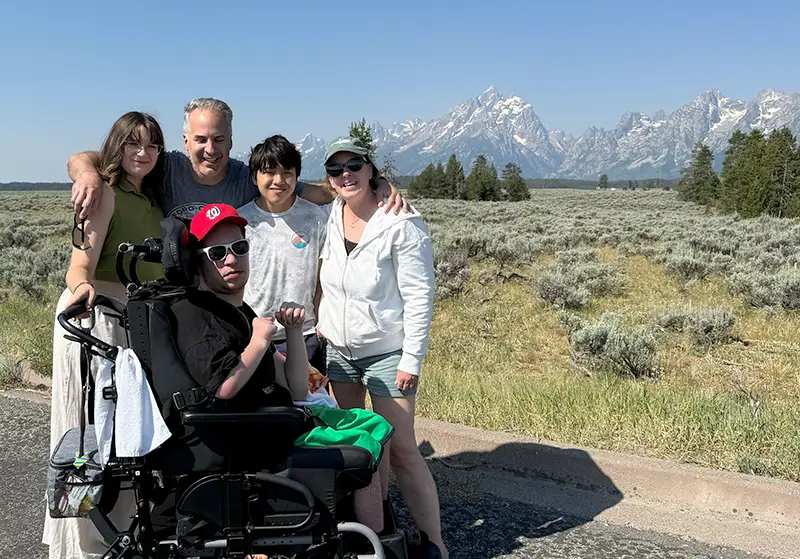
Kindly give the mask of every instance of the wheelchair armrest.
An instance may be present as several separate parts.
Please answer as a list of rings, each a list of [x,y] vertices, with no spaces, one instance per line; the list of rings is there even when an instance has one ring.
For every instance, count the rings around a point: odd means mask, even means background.
[[[302,409],[294,407],[276,407],[266,408],[253,412],[197,412],[189,411],[181,413],[183,424],[189,426],[228,426],[237,425],[248,426],[271,426],[275,427],[286,426],[298,426],[307,422],[310,418]]]
[[[331,445],[322,447],[318,446],[311,447],[301,446],[294,448],[289,458],[290,468],[307,469],[324,468],[334,470],[338,472],[350,470],[372,470],[376,467],[371,453],[365,448],[353,445]]]

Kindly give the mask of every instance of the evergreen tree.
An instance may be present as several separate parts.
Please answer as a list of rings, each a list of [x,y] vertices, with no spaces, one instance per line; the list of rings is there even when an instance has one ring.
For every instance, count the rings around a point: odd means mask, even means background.
[[[418,176],[413,176],[409,181],[406,193],[408,198],[421,198],[422,196],[420,195],[418,183]]]
[[[740,192],[742,188],[741,179],[742,162],[745,151],[748,136],[737,129],[728,141],[728,148],[725,153],[725,157],[722,164],[720,193],[716,204],[717,208],[724,212],[737,212]]]
[[[500,181],[494,164],[489,165],[485,155],[479,155],[473,164],[472,170],[465,180],[465,190],[468,200],[482,200],[489,201],[502,199],[502,195],[500,187]]]
[[[435,177],[436,171],[433,164],[429,164],[415,179],[416,183],[414,196],[418,198],[430,198],[435,197]]]
[[[429,171],[430,176],[429,181],[430,181],[428,198],[444,198],[444,187],[445,189],[444,180],[445,178],[444,169],[441,162],[437,162],[435,166],[432,164],[429,166],[431,170]]]
[[[352,122],[349,129],[349,136],[354,140],[356,144],[368,150],[370,157],[374,162],[376,147],[372,135],[370,127],[367,126],[366,119],[362,118],[360,122]]]
[[[709,204],[715,201],[720,189],[719,177],[713,169],[713,154],[708,146],[699,142],[695,147],[690,165],[681,171],[681,177],[677,188],[681,199],[693,201],[700,204]]]
[[[717,205],[721,211],[734,212],[746,218],[767,214],[782,217],[793,217],[800,216],[800,152],[795,138],[787,128],[772,131],[768,139],[760,130],[753,130],[749,135],[738,131],[734,133],[729,141],[722,167],[722,185]]]
[[[486,186],[484,192],[484,200],[495,201],[499,201],[503,199],[500,182],[497,170],[494,164],[491,164],[488,169],[488,174]]]
[[[463,167],[454,153],[448,160],[445,171],[444,187],[443,194],[445,198],[454,199],[466,199],[466,195],[464,186],[465,180],[465,176]]]
[[[800,161],[798,157],[797,141],[788,128],[784,127],[771,133],[766,145],[765,160],[769,170],[769,186],[765,212],[776,217],[788,217],[787,210],[791,203],[797,198],[800,175]]]
[[[465,189],[466,199],[475,201],[480,200],[485,200],[485,193],[489,178],[488,175],[488,164],[485,155],[478,155],[474,162],[471,170],[465,181]]]
[[[396,170],[393,158],[391,152],[384,154],[383,162],[383,166],[381,170],[382,175],[386,178],[391,185],[397,187],[397,179]]]
[[[530,198],[530,192],[522,176],[520,167],[514,163],[508,163],[503,170],[501,186],[507,200],[512,201],[516,201],[525,200]]]
[[[607,175],[606,174],[602,174],[599,178],[598,185],[600,189],[607,189],[609,185],[609,180]]]
[[[745,139],[741,154],[734,171],[734,182],[736,193],[736,202],[735,207],[738,214],[746,218],[760,216],[767,206],[770,193],[770,180],[771,170],[766,162],[767,142],[766,138],[760,130],[753,130]]]

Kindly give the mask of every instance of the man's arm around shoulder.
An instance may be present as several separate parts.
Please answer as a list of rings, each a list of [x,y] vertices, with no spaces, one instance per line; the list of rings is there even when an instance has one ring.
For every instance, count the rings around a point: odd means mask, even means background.
[[[103,181],[98,171],[99,159],[99,153],[94,151],[75,153],[68,159],[67,166],[68,175],[73,182],[71,201],[74,210],[80,219],[85,219],[94,212],[99,205],[99,199],[102,194]]]
[[[302,198],[319,206],[323,206],[331,203],[335,199],[335,194],[323,187],[309,183],[298,181],[298,182],[295,188],[295,193]]]

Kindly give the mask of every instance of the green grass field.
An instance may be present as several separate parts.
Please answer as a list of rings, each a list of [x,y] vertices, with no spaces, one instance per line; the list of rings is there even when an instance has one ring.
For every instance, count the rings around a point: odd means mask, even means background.
[[[681,202],[670,192],[534,190],[528,203],[472,203],[437,200],[412,201],[430,223],[437,264],[437,297],[429,352],[424,365],[418,407],[420,415],[483,428],[521,433],[567,444],[587,445],[724,469],[800,481],[800,344],[795,338],[800,326],[800,221],[763,218],[748,220],[713,215],[703,208]],[[0,277],[0,353],[26,357],[40,372],[49,373],[54,303],[63,285],[72,221],[66,192],[1,193],[0,208],[6,225],[0,231],[0,251],[10,265]],[[0,371],[0,383],[14,376]]]

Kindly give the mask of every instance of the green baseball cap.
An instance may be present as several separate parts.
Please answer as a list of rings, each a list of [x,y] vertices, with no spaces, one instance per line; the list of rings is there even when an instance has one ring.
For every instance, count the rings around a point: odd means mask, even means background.
[[[334,154],[341,152],[350,152],[365,157],[372,165],[372,162],[367,149],[355,143],[355,141],[350,136],[345,136],[335,139],[326,146],[325,157],[325,163],[327,163]]]

